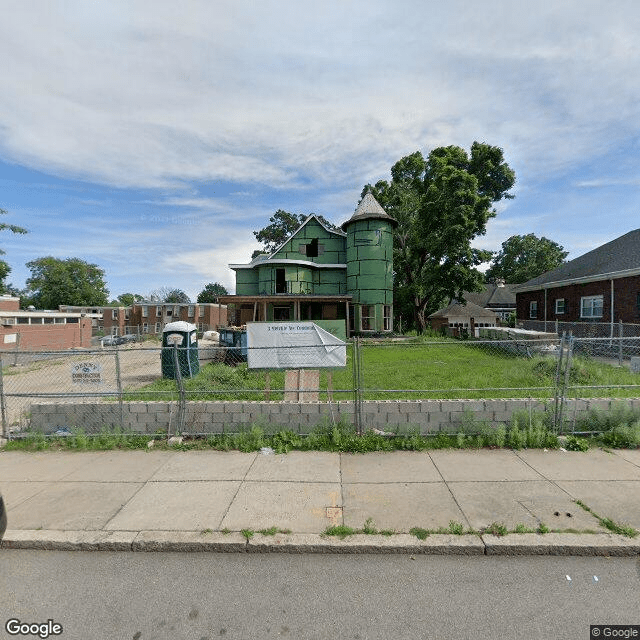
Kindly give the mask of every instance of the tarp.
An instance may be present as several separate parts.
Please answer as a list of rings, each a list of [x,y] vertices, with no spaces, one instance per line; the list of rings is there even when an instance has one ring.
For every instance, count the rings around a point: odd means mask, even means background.
[[[247,324],[248,367],[259,369],[274,369],[331,368],[346,366],[346,343],[323,329],[312,322],[262,322]]]

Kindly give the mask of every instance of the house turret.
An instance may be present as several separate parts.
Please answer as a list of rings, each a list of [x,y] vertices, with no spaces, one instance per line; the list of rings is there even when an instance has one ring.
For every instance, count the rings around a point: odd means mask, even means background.
[[[398,222],[386,213],[369,189],[362,199],[351,218],[341,225],[346,234],[347,293],[353,296],[353,315],[351,319],[353,328],[356,332],[361,331],[387,332],[392,330],[393,304],[393,230],[398,226]]]

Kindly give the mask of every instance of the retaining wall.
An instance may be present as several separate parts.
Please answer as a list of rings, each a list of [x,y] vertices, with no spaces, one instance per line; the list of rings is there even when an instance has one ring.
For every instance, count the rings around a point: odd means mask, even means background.
[[[456,432],[472,415],[474,420],[492,424],[507,423],[515,412],[528,412],[553,411],[553,400],[522,399],[463,400],[367,401],[361,403],[364,427],[405,432],[419,429],[422,434],[440,431]],[[354,402],[287,403],[283,402],[236,401],[232,402],[189,402],[186,407],[185,433],[213,433],[234,432],[253,423],[307,433],[320,423],[343,420],[353,422]],[[87,432],[118,426],[135,432],[152,434],[159,430],[175,429],[178,410],[177,402],[126,402],[122,405],[111,403],[35,403],[31,405],[30,428],[48,434],[61,427],[81,428]],[[608,410],[622,401],[621,399],[589,399],[567,400],[564,406],[564,418],[570,420],[594,408]],[[640,411],[640,398],[623,400]]]

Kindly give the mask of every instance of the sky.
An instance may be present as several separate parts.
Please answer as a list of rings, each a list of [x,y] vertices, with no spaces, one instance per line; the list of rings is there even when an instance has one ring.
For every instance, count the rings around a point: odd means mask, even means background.
[[[364,184],[390,178],[390,167],[403,156],[449,144],[469,149],[474,140],[501,147],[517,178],[513,200],[498,203],[497,214],[474,246],[495,251],[511,235],[534,233],[562,244],[571,259],[640,226],[640,4],[635,0],[483,0],[387,0],[293,1],[201,0],[50,0],[4,0],[0,34],[0,207],[8,212],[1,222],[27,227],[28,235],[0,234],[0,245],[12,270],[8,281],[21,289],[30,273],[25,263],[44,256],[81,258],[104,269],[111,300],[125,291],[146,295],[160,287],[182,288],[193,300],[208,282],[220,282],[234,293],[235,279],[227,264],[248,262],[258,244],[251,232],[263,228],[277,209],[306,214],[317,213],[339,225],[352,215]]]

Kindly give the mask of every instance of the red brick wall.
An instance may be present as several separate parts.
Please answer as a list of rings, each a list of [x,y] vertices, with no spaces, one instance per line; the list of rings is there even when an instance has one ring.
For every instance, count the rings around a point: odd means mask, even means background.
[[[14,349],[35,351],[39,350],[46,351],[62,350],[79,347],[91,348],[92,327],[90,318],[80,318],[78,323],[41,325],[26,325],[0,326],[0,348],[8,350]],[[5,342],[5,336],[19,334],[18,342]]]
[[[578,322],[587,320],[607,322],[611,322],[611,280],[581,284],[574,284],[547,290],[547,311],[545,319],[544,296],[544,290],[530,292],[517,293],[517,320],[522,321],[532,319],[552,321]],[[638,296],[640,292],[640,276],[614,279],[614,322],[636,323],[640,322],[640,311],[638,307]],[[581,297],[603,295],[603,313],[601,318],[581,318],[580,312]],[[565,301],[565,314],[555,314],[555,300],[563,297]],[[538,312],[536,318],[529,318],[530,303],[533,299],[538,302]]]
[[[8,297],[0,296],[0,311],[18,311],[20,302],[19,298],[12,297]]]

